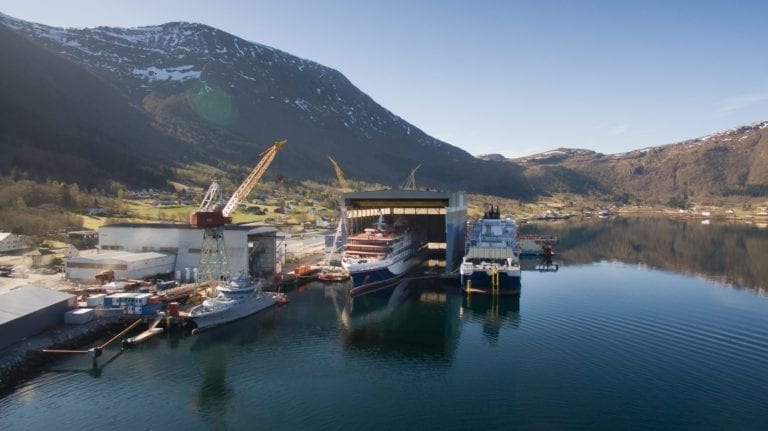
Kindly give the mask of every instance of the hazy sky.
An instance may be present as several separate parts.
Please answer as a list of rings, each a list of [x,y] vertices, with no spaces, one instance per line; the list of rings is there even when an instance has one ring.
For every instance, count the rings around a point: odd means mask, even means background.
[[[613,153],[674,142],[757,121],[768,120],[768,1],[651,1],[533,0],[529,1],[331,0],[244,0],[60,1],[2,0],[0,12],[30,21],[61,27],[92,27],[101,25],[131,27],[175,21],[200,22],[339,70],[381,105],[432,135],[475,154],[490,153],[520,156],[564,146]]]

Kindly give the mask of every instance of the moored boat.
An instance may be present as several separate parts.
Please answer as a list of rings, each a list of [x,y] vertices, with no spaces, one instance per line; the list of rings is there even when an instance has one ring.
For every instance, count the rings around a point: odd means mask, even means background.
[[[350,276],[349,272],[342,267],[325,267],[320,270],[318,277],[318,279],[322,281],[333,282],[339,282],[349,280]]]
[[[278,303],[284,294],[276,292],[267,292],[262,290],[264,280],[260,279],[255,282],[243,277],[223,282],[216,287],[216,296],[205,299],[202,304],[190,309],[189,316],[196,326],[195,333],[249,316]]]
[[[409,271],[425,259],[426,237],[422,231],[397,223],[392,227],[380,221],[375,228],[367,228],[361,233],[348,237],[342,255],[342,266],[352,278],[353,282],[352,294],[361,293],[403,276]]]
[[[491,293],[510,294],[519,294],[520,290],[521,269],[519,260],[520,249],[517,237],[517,224],[512,218],[501,219],[497,206],[491,206],[482,219],[475,221],[472,225],[465,247],[465,254],[460,267],[461,286],[467,290]]]

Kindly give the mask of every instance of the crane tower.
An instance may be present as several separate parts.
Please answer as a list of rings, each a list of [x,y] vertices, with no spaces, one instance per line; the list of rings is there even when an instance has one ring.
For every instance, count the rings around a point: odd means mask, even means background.
[[[224,240],[224,225],[232,222],[232,215],[238,206],[244,200],[266,171],[277,153],[287,141],[283,140],[276,142],[269,148],[260,154],[261,158],[257,165],[225,204],[219,180],[213,180],[206,193],[197,211],[190,213],[190,223],[193,227],[204,229],[200,263],[199,281],[219,280],[230,277]]]
[[[330,253],[327,254],[325,261],[326,265],[331,265],[334,260],[337,256],[339,249],[338,244],[340,239],[343,244],[348,232],[346,217],[346,212],[343,200],[340,196],[340,214]],[[350,190],[348,183],[340,166],[334,159],[328,156],[328,158],[332,164],[342,193]]]

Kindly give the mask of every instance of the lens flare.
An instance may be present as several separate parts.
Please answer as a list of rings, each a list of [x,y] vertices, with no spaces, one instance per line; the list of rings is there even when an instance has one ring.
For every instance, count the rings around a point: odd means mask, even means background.
[[[219,87],[205,83],[201,83],[189,89],[187,93],[188,98],[193,109],[200,117],[209,122],[219,125],[229,125],[233,123],[237,117],[237,110],[231,96]]]

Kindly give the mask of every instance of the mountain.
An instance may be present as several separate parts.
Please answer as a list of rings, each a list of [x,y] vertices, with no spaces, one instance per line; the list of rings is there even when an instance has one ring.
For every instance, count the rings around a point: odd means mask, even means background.
[[[41,181],[49,177],[91,186],[98,185],[94,178],[106,178],[141,185],[163,185],[168,174],[162,164],[157,163],[157,157],[169,157],[183,146],[182,142],[168,137],[150,126],[150,116],[135,107],[112,86],[80,66],[49,51],[5,27],[0,26],[0,49],[3,53],[4,64],[0,72],[0,172],[7,174],[13,170],[30,173]]]
[[[338,71],[261,44],[254,43],[205,25],[180,22],[129,29],[102,27],[90,29],[63,29],[23,21],[0,14],[0,23],[29,39],[26,45],[44,46],[57,60],[35,72],[42,79],[54,81],[59,66],[74,70],[71,64],[78,65],[86,79],[99,80],[104,96],[124,107],[126,103],[146,117],[141,130],[151,129],[163,138],[147,139],[148,149],[137,149],[136,154],[177,168],[199,163],[221,168],[240,178],[256,163],[262,150],[276,140],[285,138],[289,141],[270,168],[269,174],[302,179],[330,180],[334,173],[325,155],[336,158],[350,179],[398,185],[404,181],[411,169],[420,164],[417,181],[419,185],[454,190],[458,189],[514,197],[530,197],[534,192],[517,166],[502,162],[477,159],[465,151],[434,138],[382,107],[357,88]],[[71,103],[90,104],[75,94],[59,94]],[[126,140],[138,142],[131,130],[118,130]],[[39,91],[39,97],[28,103],[50,105],[44,99],[46,93]],[[104,111],[101,117],[120,124],[120,117]],[[7,30],[2,33],[3,39],[12,39]],[[56,124],[49,133],[59,133]],[[72,119],[64,114],[61,123]],[[210,178],[196,178],[204,184]]]
[[[334,177],[326,154],[338,161],[349,179],[395,185],[402,184],[412,168],[422,163],[416,182],[421,186],[521,198],[560,192],[605,195],[628,201],[681,204],[689,200],[715,200],[730,196],[768,196],[768,122],[758,123],[675,144],[647,148],[620,154],[607,155],[584,149],[560,149],[513,160],[494,154],[477,157],[428,135],[372,100],[338,71],[261,44],[250,42],[209,26],[182,22],[128,29],[101,27],[89,29],[63,29],[23,21],[0,14],[0,44],[6,60],[0,75],[0,105],[4,114],[0,122],[0,148],[5,156],[0,162],[0,173],[7,174],[14,166],[40,178],[49,177],[91,183],[116,180],[136,185],[174,179],[205,186],[214,173],[239,182],[257,161],[262,150],[278,139],[289,139],[266,175],[326,181]]]
[[[699,138],[672,144],[646,148],[618,154],[606,155],[589,150],[560,148],[547,152],[510,160],[511,164],[523,167],[525,176],[533,187],[539,191],[584,193],[597,192],[653,203],[669,203],[682,204],[690,198],[699,201],[714,201],[731,195],[744,196],[768,196],[768,120],[719,132]]]

